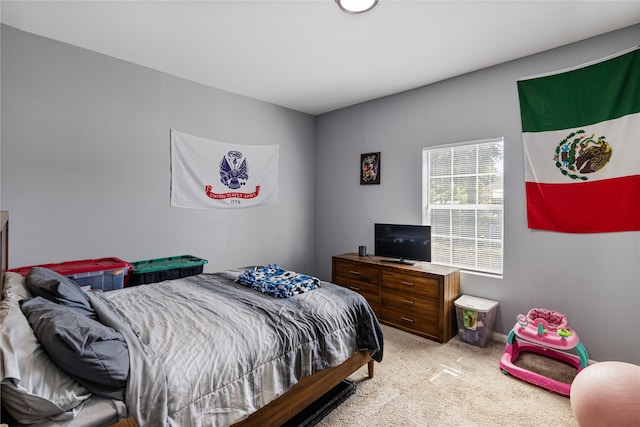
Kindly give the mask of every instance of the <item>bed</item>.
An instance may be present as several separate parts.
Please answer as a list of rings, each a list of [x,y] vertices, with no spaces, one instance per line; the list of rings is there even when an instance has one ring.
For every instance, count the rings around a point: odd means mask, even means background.
[[[248,268],[244,267],[103,293],[83,292],[79,298],[72,286],[45,269],[32,269],[27,278],[8,272],[8,215],[3,211],[2,218],[2,324],[3,371],[11,369],[11,356],[20,359],[26,350],[42,359],[49,357],[47,369],[55,369],[67,386],[51,385],[49,393],[63,394],[65,406],[55,402],[63,412],[38,420],[35,426],[108,426],[132,416],[139,426],[181,426],[282,425],[358,369],[367,365],[369,378],[373,377],[373,364],[382,360],[383,338],[379,323],[366,301],[358,294],[329,282],[317,281],[317,288],[290,298],[275,298],[238,283],[238,279]],[[12,346],[7,331],[19,329],[12,322],[19,322],[30,339],[19,342],[40,343],[47,351]],[[2,405],[16,407],[16,397],[5,391],[17,381],[3,372]],[[73,347],[75,340],[94,343],[90,357]],[[43,298],[42,289],[56,282],[56,298]],[[50,374],[32,381],[42,385]],[[61,344],[58,336],[72,336]],[[29,378],[21,378],[19,383],[29,385]],[[22,303],[17,302],[18,294],[25,294]],[[28,372],[38,371],[39,362]]]

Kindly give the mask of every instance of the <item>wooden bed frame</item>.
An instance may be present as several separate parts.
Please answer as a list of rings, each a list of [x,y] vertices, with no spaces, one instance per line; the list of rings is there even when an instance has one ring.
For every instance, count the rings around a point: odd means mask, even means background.
[[[317,399],[329,391],[354,372],[364,366],[368,364],[368,377],[373,379],[374,371],[374,362],[367,351],[360,351],[339,366],[322,371],[302,380],[286,393],[252,414],[246,419],[233,426],[262,426],[281,425],[303,410]],[[7,211],[0,211],[1,225],[0,235],[1,253],[0,265],[2,270],[0,277],[0,286],[2,283],[4,273],[8,268],[8,249],[9,215]]]
[[[1,271],[0,278],[0,290],[2,287],[4,276],[4,272],[8,270],[8,239],[9,225],[8,221],[9,217],[8,211],[0,211],[0,253],[0,267]]]
[[[281,425],[303,410],[313,402],[361,367],[368,363],[368,377],[373,378],[374,362],[367,351],[360,351],[339,366],[322,371],[302,380],[283,395],[257,411],[244,420],[232,426],[274,426]]]

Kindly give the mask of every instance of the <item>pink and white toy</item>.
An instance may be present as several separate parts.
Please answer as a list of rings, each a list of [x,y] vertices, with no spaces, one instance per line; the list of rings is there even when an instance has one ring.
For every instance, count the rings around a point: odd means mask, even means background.
[[[562,382],[523,368],[514,364],[522,352],[532,352],[556,359],[575,367],[579,372],[588,366],[588,353],[580,341],[577,333],[568,326],[568,321],[563,314],[547,309],[534,308],[525,316],[520,314],[515,325],[508,335],[505,351],[500,360],[500,366],[503,372],[530,383],[566,396],[570,396],[571,384]],[[578,356],[566,352],[573,349]]]

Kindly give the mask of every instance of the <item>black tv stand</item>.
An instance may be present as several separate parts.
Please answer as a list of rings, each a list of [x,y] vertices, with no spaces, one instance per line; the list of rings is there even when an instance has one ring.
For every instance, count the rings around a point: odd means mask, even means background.
[[[381,260],[382,262],[389,263],[393,263],[407,265],[415,265],[415,262],[412,262],[402,258],[400,259],[385,259]]]

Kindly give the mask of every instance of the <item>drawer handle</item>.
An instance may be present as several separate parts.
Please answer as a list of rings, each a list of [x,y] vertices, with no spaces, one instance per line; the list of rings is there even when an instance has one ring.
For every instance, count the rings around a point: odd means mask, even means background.
[[[360,291],[360,288],[352,286],[349,288],[354,291]]]
[[[402,320],[406,322],[413,323],[414,321],[414,320],[409,318],[403,317],[401,317],[401,321]]]
[[[401,284],[406,286],[410,286],[413,287],[414,285],[413,283],[409,282],[401,281]]]
[[[414,302],[409,300],[403,300],[405,299],[401,300],[402,303],[406,305],[414,305]]]
[[[351,274],[356,275],[361,275],[361,273],[357,271],[352,271],[354,270],[350,271]]]

